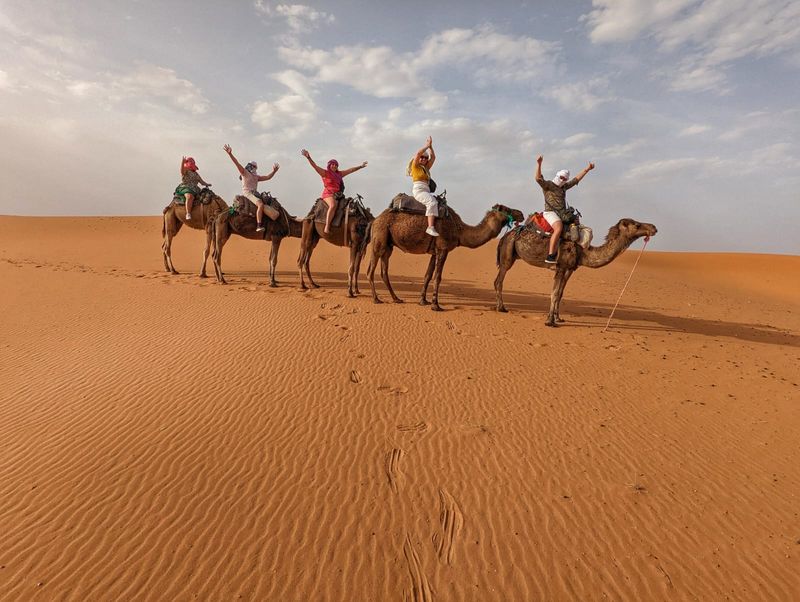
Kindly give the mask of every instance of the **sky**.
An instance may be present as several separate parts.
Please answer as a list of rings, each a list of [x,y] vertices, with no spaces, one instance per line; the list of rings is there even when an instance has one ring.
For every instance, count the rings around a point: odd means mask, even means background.
[[[240,189],[238,173],[221,147],[229,143],[242,163],[255,159],[264,174],[275,161],[282,167],[273,180],[263,183],[292,214],[304,215],[322,190],[320,180],[299,153],[306,147],[319,164],[336,157],[343,169],[368,160],[370,166],[346,178],[347,193],[360,193],[377,215],[397,192],[411,192],[405,164],[431,134],[438,159],[432,174],[464,220],[475,223],[498,202],[528,212],[543,209],[543,194],[534,180],[536,155],[543,154],[546,179],[562,168],[576,174],[591,161],[597,168],[566,195],[599,239],[622,216],[657,224],[659,232],[649,248],[668,251],[710,251],[800,254],[800,2],[783,0],[597,0],[582,2],[348,1],[289,4],[266,0],[190,1],[0,0],[0,215],[159,215],[178,182],[181,156],[195,156],[202,176],[228,202]]]

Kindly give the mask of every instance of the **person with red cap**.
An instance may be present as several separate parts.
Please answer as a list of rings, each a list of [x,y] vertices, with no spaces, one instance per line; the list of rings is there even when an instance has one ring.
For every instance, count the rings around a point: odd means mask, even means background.
[[[251,160],[244,168],[233,155],[231,145],[225,144],[223,148],[237,168],[240,174],[240,179],[242,182],[242,194],[256,205],[257,209],[257,216],[256,214],[257,225],[256,232],[263,232],[265,228],[263,221],[265,210],[264,202],[257,192],[257,188],[258,182],[270,180],[273,177],[280,167],[278,163],[274,163],[272,172],[268,175],[262,176],[257,173],[257,163]],[[271,220],[276,220],[279,214],[273,207],[267,207],[267,212]]]
[[[192,219],[191,212],[194,197],[200,194],[200,185],[208,187],[212,185],[204,181],[198,172],[198,168],[193,157],[182,157],[180,170],[181,174],[181,183],[176,189],[175,194],[184,196],[185,200],[186,212],[185,218],[188,222]]]
[[[334,159],[329,160],[327,164],[327,169],[322,169],[315,163],[306,149],[302,149],[300,154],[307,159],[314,170],[321,176],[324,186],[321,197],[328,207],[324,232],[329,235],[330,226],[336,209],[336,201],[337,197],[343,194],[344,188],[343,178],[352,173],[367,166],[369,162],[365,161],[360,165],[340,171],[338,161]]]

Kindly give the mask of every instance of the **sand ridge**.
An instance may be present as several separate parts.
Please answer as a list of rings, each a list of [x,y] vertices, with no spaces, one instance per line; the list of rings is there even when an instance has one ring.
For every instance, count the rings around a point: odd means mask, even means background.
[[[311,265],[321,290],[297,291],[297,240],[283,241],[276,290],[266,286],[267,244],[233,238],[226,248],[227,287],[197,278],[203,233],[181,231],[172,250],[180,277],[162,273],[158,218],[1,218],[0,264],[6,292],[2,297],[0,357],[0,599],[499,600],[562,599],[791,599],[800,586],[800,472],[795,439],[800,420],[800,327],[797,273],[800,258],[650,253],[651,242],[607,334],[600,331],[639,250],[637,245],[607,269],[579,269],[567,288],[561,311],[568,322],[556,331],[543,326],[553,274],[518,263],[506,279],[507,315],[493,312],[494,244],[452,252],[442,281],[441,315],[415,304],[426,259],[393,254],[393,283],[406,304],[372,305],[362,276],[360,298],[345,298],[347,251],[320,242]],[[767,261],[788,276],[756,279]]]

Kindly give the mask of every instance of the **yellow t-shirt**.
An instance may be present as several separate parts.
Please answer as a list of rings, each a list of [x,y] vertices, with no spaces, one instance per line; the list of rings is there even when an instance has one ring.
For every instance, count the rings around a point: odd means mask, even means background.
[[[428,170],[422,166],[417,164],[413,160],[410,167],[411,175],[413,181],[423,181],[427,182],[430,180],[430,176]]]

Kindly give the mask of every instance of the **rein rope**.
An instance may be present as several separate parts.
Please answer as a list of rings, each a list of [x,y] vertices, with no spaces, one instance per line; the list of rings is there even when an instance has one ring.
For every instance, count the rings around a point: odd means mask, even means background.
[[[606,325],[601,332],[603,333],[607,331],[610,324],[612,318],[626,288],[631,279],[634,272],[642,256],[649,240],[645,239],[644,244],[636,260],[628,278],[610,314]]]

